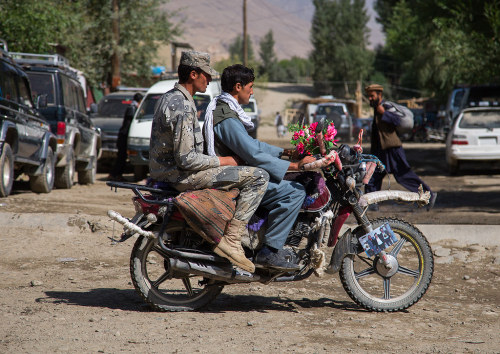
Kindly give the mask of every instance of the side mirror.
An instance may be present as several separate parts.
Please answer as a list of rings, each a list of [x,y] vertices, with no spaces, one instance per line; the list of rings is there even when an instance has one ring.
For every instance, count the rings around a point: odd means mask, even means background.
[[[48,102],[47,98],[47,94],[41,94],[36,97],[36,105],[37,109],[39,109],[47,107]]]

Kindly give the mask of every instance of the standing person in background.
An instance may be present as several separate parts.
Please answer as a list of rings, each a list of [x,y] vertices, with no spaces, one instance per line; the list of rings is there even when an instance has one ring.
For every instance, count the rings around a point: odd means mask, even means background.
[[[277,137],[283,137],[285,133],[285,126],[284,126],[282,117],[279,111],[276,113],[274,124],[276,126],[277,132]]]
[[[143,95],[140,93],[136,93],[133,97],[133,101],[127,108],[125,112],[123,122],[118,134],[117,145],[118,150],[116,159],[110,174],[106,179],[113,181],[124,181],[123,174],[125,169],[127,157],[127,142],[130,126],[133,118],[143,98]]]
[[[367,193],[381,190],[383,179],[387,173],[392,173],[398,183],[412,192],[418,192],[418,187],[422,184],[424,191],[431,192],[431,197],[426,209],[429,210],[434,206],[437,195],[437,193],[431,191],[430,187],[426,183],[421,180],[411,168],[407,160],[401,141],[396,132],[396,128],[399,124],[400,117],[397,114],[387,111],[383,99],[383,87],[377,84],[373,84],[366,87],[365,90],[371,106],[374,110],[374,116],[372,124],[371,139],[371,154],[377,156],[385,166],[386,170],[382,172],[376,171],[365,188],[365,192]],[[370,209],[373,210],[378,210],[378,204],[373,204]]]

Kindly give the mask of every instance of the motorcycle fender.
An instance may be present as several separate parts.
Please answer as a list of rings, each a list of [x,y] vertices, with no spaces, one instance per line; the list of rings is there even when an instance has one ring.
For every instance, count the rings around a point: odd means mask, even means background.
[[[380,202],[390,200],[394,200],[406,202],[415,202],[421,206],[425,205],[429,203],[430,195],[430,191],[423,192],[423,188],[421,184],[418,189],[418,193],[396,190],[386,190],[367,193],[361,196],[359,200],[359,204],[363,207]]]
[[[335,273],[339,271],[343,260],[345,256],[357,253],[357,246],[358,242],[357,238],[352,235],[351,229],[348,229],[339,239],[332,253],[329,265],[326,268],[325,272],[331,274]]]

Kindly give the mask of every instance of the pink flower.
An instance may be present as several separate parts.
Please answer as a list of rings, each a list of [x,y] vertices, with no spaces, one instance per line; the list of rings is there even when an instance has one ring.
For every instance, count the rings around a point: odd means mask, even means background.
[[[302,130],[301,130],[298,132],[299,136],[303,136],[301,137],[305,136],[305,132]]]
[[[318,124],[318,122],[315,122],[311,124],[309,128],[310,131],[313,132],[315,131]]]
[[[293,140],[295,140],[299,139],[299,132],[295,131],[297,132],[294,132],[293,136]]]
[[[336,135],[337,134],[337,130],[336,130],[334,125],[332,122],[329,126],[328,124],[326,135],[325,133],[325,140],[328,141],[332,141]]]
[[[304,145],[301,141],[301,143],[297,144],[296,148],[299,154],[303,154],[304,152]]]

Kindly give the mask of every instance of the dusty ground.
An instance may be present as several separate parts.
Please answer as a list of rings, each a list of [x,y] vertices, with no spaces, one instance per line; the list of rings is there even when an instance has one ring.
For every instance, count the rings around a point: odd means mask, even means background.
[[[108,209],[114,209],[128,216],[132,216],[131,193],[124,191],[112,192],[104,184],[105,174],[99,174],[100,181],[92,186],[75,186],[70,190],[55,190],[45,196],[31,193],[26,183],[16,182],[14,194],[0,201],[0,247],[2,258],[0,266],[0,353],[98,352],[109,353],[121,352],[216,353],[278,352],[321,353],[343,352],[500,353],[500,247],[485,247],[480,244],[458,247],[450,241],[431,244],[437,254],[433,284],[423,299],[405,312],[390,314],[369,313],[360,308],[344,293],[338,275],[311,278],[303,282],[265,285],[259,284],[229,286],[205,311],[190,313],[152,313],[135,292],[130,280],[128,261],[133,241],[113,246],[109,237],[120,233],[105,216]],[[417,173],[439,194],[435,209],[429,212],[402,205],[384,204],[377,215],[398,215],[414,223],[500,224],[500,172],[492,171],[449,177],[444,171],[444,146],[437,144],[407,145],[408,156]],[[286,144],[286,139],[275,140],[273,128],[263,128],[260,137],[273,143]],[[443,261],[449,253],[456,255],[452,264]]]

